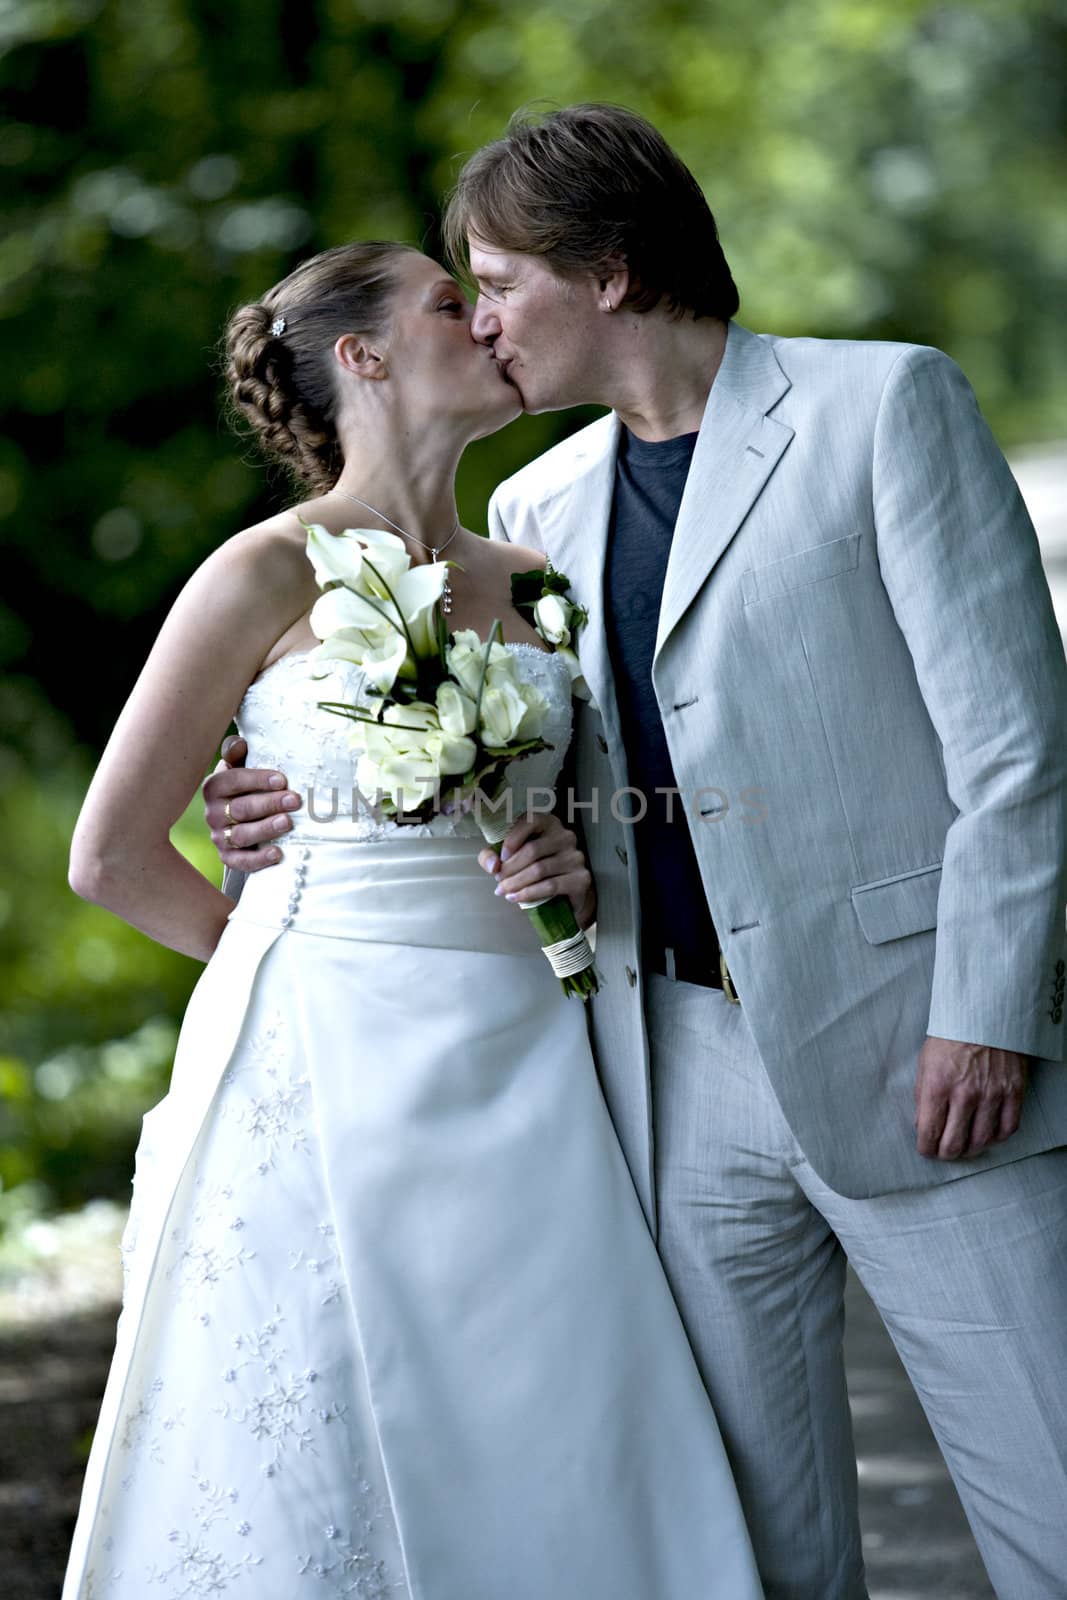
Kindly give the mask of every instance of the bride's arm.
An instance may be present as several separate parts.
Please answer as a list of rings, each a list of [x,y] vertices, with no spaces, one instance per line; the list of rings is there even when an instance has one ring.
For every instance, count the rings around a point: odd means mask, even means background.
[[[205,961],[213,951],[234,903],[185,860],[170,841],[170,831],[196,792],[246,688],[274,643],[308,607],[308,567],[295,542],[256,529],[235,536],[211,556],[191,578],[169,614],[108,743],[81,810],[72,842],[69,879],[75,893],[112,911],[162,944]]]

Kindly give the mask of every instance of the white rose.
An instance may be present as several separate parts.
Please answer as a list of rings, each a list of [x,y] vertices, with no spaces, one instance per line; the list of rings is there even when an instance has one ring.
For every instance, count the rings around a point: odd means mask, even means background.
[[[394,731],[398,747],[410,748],[423,742],[422,736],[429,732],[437,732],[440,726],[436,707],[426,702],[416,700],[406,704],[389,706],[383,714],[382,724]]]
[[[449,672],[472,699],[476,700],[481,682],[486,650],[485,644],[474,630],[460,630],[454,636],[454,641],[445,654]],[[491,666],[499,666],[511,659],[507,650],[501,645],[494,641],[489,656]]]
[[[442,729],[451,736],[465,736],[473,732],[475,725],[475,700],[452,682],[444,681],[438,687],[436,697],[438,714]]]
[[[527,716],[530,709],[519,685],[501,678],[494,686],[487,683],[482,697],[480,713],[480,727],[484,744],[497,749],[517,740],[519,730]]]
[[[568,646],[572,640],[569,625],[571,610],[570,603],[557,595],[550,593],[542,596],[536,603],[534,609],[535,624],[546,641],[557,646]]]
[[[464,774],[472,768],[477,757],[477,747],[472,739],[465,737],[457,737],[443,732],[429,737],[426,748],[426,753],[438,777],[457,776]]]
[[[526,704],[526,713],[516,730],[516,739],[524,741],[541,737],[548,709],[548,703],[544,696],[532,685],[522,682],[519,686],[519,692]]]
[[[486,677],[486,687],[500,687],[506,685],[518,687],[521,682],[517,657],[505,649],[499,654],[491,657]]]

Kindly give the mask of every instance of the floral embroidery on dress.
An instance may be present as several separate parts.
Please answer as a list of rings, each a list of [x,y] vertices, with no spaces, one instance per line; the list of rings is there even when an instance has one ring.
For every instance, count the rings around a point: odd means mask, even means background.
[[[262,1146],[261,1157],[256,1169],[262,1176],[275,1167],[277,1155],[284,1146],[293,1151],[307,1149],[307,1132],[302,1120],[306,1109],[304,1099],[309,1083],[308,1076],[276,1082],[267,1094],[251,1097],[247,1105],[236,1112],[235,1121]],[[270,1079],[279,1080],[277,1068],[267,1068]]]
[[[163,1459],[164,1434],[184,1425],[184,1407],[160,1414],[160,1401],[164,1386],[162,1378],[157,1377],[152,1380],[148,1391],[134,1407],[127,1411],[119,1446],[128,1453],[145,1449],[150,1460],[161,1463]],[[128,1478],[122,1485],[127,1486]]]
[[[358,1465],[360,1501],[351,1508],[352,1522],[347,1530],[330,1523],[323,1528],[322,1537],[326,1542],[318,1558],[310,1554],[302,1555],[298,1562],[298,1575],[325,1581],[332,1580],[330,1594],[355,1597],[359,1600],[386,1600],[396,1592],[407,1589],[405,1584],[391,1580],[385,1563],[375,1556],[371,1542],[376,1527],[383,1519],[385,1511]]]
[[[233,1190],[230,1185],[214,1185],[202,1191],[193,1213],[190,1229],[172,1228],[170,1235],[175,1255],[164,1275],[175,1285],[175,1304],[191,1303],[201,1325],[207,1327],[212,1319],[204,1297],[213,1291],[224,1276],[236,1267],[243,1267],[255,1259],[255,1253],[240,1240],[245,1221],[232,1210]],[[203,1187],[199,1179],[196,1187]]]
[[[226,1403],[216,1408],[217,1414],[246,1428],[254,1439],[269,1447],[261,1459],[259,1469],[264,1477],[274,1477],[281,1470],[286,1451],[314,1451],[314,1433],[307,1423],[313,1418],[333,1421],[333,1415],[311,1406],[311,1390],[318,1381],[318,1374],[312,1367],[295,1374],[290,1368],[283,1373],[282,1364],[288,1352],[280,1342],[279,1329],[285,1317],[278,1306],[273,1317],[251,1333],[235,1335],[232,1345],[241,1358],[223,1372],[223,1382],[246,1388],[247,1398],[242,1394],[243,1403]],[[337,1407],[337,1416],[344,1416],[344,1407]]]
[[[187,1600],[191,1597],[219,1594],[254,1568],[262,1564],[262,1557],[249,1550],[237,1561],[228,1560],[224,1552],[214,1548],[219,1538],[205,1538],[221,1522],[229,1522],[239,1495],[234,1487],[224,1488],[193,1472],[198,1496],[192,1511],[193,1531],[171,1528],[167,1539],[175,1549],[176,1558],[167,1568],[152,1564],[147,1573],[147,1582],[154,1584],[181,1584],[168,1590],[167,1600]],[[239,1522],[233,1530],[238,1533],[251,1531],[247,1524]]]

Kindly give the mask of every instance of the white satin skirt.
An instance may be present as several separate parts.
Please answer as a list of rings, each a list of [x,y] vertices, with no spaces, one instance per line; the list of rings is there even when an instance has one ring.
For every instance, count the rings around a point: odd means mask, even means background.
[[[207,1595],[290,1600],[303,1594],[422,1600],[758,1600],[760,1586],[724,1449],[605,1108],[589,1050],[583,1005],[563,996],[521,911],[497,898],[468,838],[354,842],[295,831],[283,865],[252,877],[188,1006],[169,1094],[145,1119],[124,1253],[128,1278],[115,1355],[86,1478],[63,1600],[146,1600]]]

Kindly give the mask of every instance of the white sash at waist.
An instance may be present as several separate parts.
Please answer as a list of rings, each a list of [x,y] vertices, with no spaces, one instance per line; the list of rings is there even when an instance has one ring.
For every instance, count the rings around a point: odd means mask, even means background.
[[[249,877],[230,921],[302,934],[377,943],[504,954],[539,953],[539,942],[525,915],[513,904],[494,894],[495,880],[478,865],[479,840],[459,837],[399,837],[369,842],[339,839],[334,835],[299,832],[283,847],[283,862]]]

